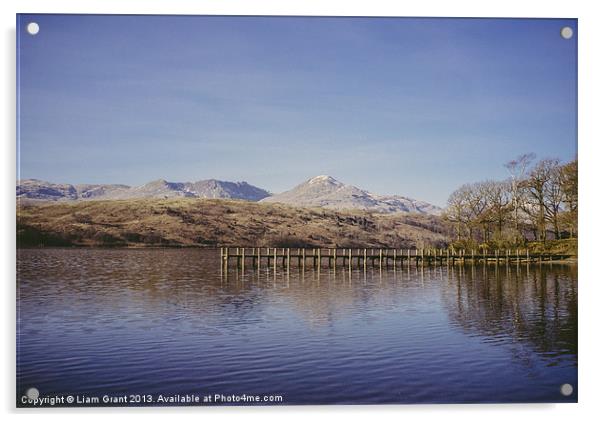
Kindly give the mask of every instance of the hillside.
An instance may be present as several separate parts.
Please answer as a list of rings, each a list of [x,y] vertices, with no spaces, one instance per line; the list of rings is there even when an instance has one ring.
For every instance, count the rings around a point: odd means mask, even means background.
[[[428,203],[397,195],[378,195],[348,184],[343,183],[328,175],[320,175],[308,180],[288,191],[265,198],[262,202],[289,204],[295,206],[318,207],[336,210],[347,210],[351,209],[384,213],[405,213],[440,214],[441,208]]]
[[[186,198],[97,201],[43,202],[37,201],[21,201],[17,210],[17,241],[19,247],[36,246],[186,246],[207,247],[224,245],[241,246],[257,246],[392,247],[403,248],[427,245],[443,245],[445,241],[443,222],[436,216],[409,214],[373,214],[365,212],[342,212],[330,210],[293,207],[279,204],[257,203],[242,201]]]

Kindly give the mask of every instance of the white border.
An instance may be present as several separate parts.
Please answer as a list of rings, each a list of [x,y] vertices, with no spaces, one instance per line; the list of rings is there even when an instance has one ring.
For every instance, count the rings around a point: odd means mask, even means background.
[[[363,420],[373,415],[380,420],[420,419],[454,421],[507,421],[511,418],[543,418],[547,421],[566,421],[592,418],[599,411],[600,359],[600,303],[602,299],[600,270],[596,265],[597,239],[602,239],[599,218],[601,188],[600,158],[602,107],[600,103],[602,70],[601,60],[602,42],[602,23],[594,1],[540,1],[510,0],[493,2],[464,0],[444,1],[323,0],[319,2],[307,0],[268,1],[238,0],[223,1],[147,0],[93,0],[83,1],[5,0],[0,3],[3,41],[2,46],[2,128],[4,132],[2,148],[2,235],[0,265],[3,270],[3,333],[2,361],[5,370],[0,392],[1,408],[10,417],[20,414],[26,418],[47,418],[51,421],[69,419],[101,420],[128,415],[153,420],[161,420],[177,412],[179,417],[202,418],[222,417],[262,421],[269,420],[343,417],[350,421]],[[539,17],[579,18],[579,175],[580,179],[579,346],[579,404],[541,405],[350,406],[266,408],[186,408],[54,410],[50,411],[14,410],[15,357],[15,113],[15,17],[16,12],[28,13],[234,14],[273,15],[422,16]]]

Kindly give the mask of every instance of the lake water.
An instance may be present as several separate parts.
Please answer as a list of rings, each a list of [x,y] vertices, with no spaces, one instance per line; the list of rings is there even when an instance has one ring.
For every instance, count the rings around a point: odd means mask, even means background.
[[[577,396],[577,266],[560,264],[418,267],[414,265],[385,269],[305,269],[246,268],[244,274],[233,268],[223,275],[217,250],[146,249],[142,250],[93,249],[26,249],[18,251],[17,322],[17,405],[28,388],[36,387],[42,396],[109,397],[147,395],[156,404],[157,397],[225,395],[217,404],[230,404],[228,396],[256,395],[283,404],[446,403],[486,402],[576,402]],[[561,395],[561,384],[570,383],[574,389],[570,396]]]

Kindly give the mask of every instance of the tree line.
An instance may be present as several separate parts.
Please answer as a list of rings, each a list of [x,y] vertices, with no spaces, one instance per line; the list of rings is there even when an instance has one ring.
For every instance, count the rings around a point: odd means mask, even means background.
[[[480,243],[493,244],[499,246],[518,245],[530,240],[545,241],[549,239],[573,238],[577,236],[577,159],[564,164],[558,159],[543,159],[536,162],[534,153],[522,155],[504,165],[510,176],[504,180],[489,180],[463,185],[450,195],[444,215],[445,219],[451,223],[456,243],[476,245]]]

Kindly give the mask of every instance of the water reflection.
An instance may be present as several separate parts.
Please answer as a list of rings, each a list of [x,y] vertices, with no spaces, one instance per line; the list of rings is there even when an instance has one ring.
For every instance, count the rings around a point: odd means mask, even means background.
[[[558,386],[567,382],[576,384],[577,346],[577,267],[560,265],[412,266],[354,268],[270,267],[220,268],[218,251],[180,250],[143,250],[57,249],[18,251],[18,389],[34,385],[46,391],[100,393],[119,391],[188,393],[202,389],[218,392],[283,392],[287,403],[380,403],[538,401],[576,401],[576,392],[570,397],[561,397]]]
[[[523,265],[518,267],[509,267],[485,266],[468,270],[461,267],[451,270],[446,291],[455,290],[455,295],[445,294],[444,301],[452,322],[460,327],[468,333],[486,337],[491,342],[500,341],[526,343],[547,360],[549,365],[555,365],[563,357],[576,366],[577,342],[577,266],[559,265]]]

